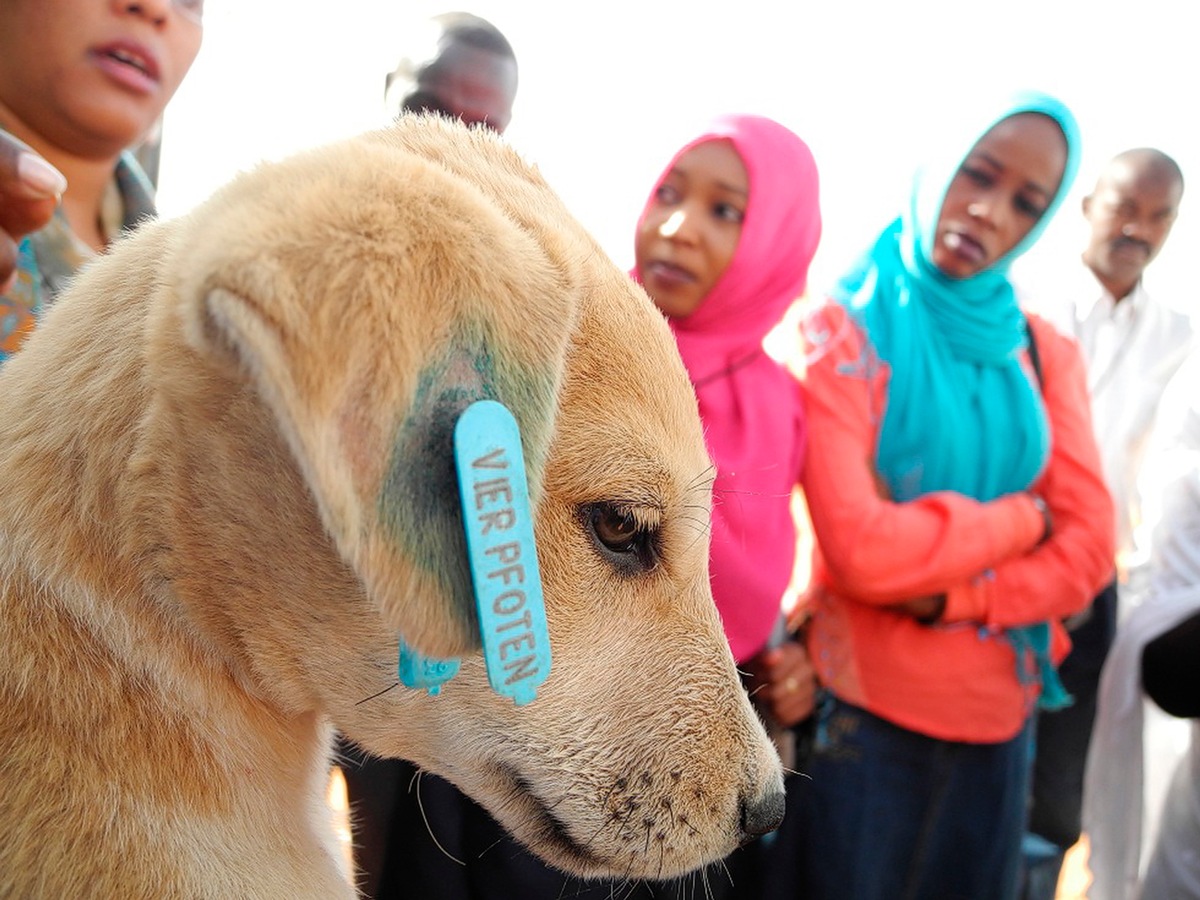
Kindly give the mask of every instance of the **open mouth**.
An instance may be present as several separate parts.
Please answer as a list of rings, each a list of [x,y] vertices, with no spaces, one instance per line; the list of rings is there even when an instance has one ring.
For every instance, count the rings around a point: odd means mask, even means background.
[[[986,251],[980,242],[963,232],[955,231],[949,231],[943,239],[944,244],[953,254],[967,262],[978,265],[986,261]]]
[[[148,92],[154,90],[160,79],[159,63],[149,51],[133,42],[127,41],[116,41],[93,49],[92,53],[99,65],[110,77],[126,87],[140,93]]]
[[[139,57],[120,49],[114,49],[106,52],[107,56],[125,65],[133,67],[148,77],[152,77],[151,75],[150,68],[144,60]]]

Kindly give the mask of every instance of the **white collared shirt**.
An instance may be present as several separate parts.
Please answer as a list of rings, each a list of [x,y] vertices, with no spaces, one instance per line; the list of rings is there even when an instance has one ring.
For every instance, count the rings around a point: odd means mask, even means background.
[[[1145,521],[1143,503],[1136,484],[1165,387],[1195,345],[1194,329],[1189,317],[1152,298],[1140,281],[1128,296],[1117,302],[1084,267],[1091,289],[1072,304],[1072,329],[1079,340],[1087,366],[1094,429],[1100,449],[1106,478],[1116,506],[1118,558],[1126,569],[1143,565],[1149,552],[1148,539],[1154,523]]]

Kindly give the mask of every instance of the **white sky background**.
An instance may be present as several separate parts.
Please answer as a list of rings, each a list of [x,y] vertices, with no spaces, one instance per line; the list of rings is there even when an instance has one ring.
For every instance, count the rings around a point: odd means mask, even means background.
[[[1021,264],[1024,280],[1034,286],[1041,272],[1076,264],[1084,236],[1078,203],[1108,156],[1133,146],[1156,145],[1176,158],[1191,183],[1174,233],[1147,278],[1152,290],[1184,308],[1192,307],[1196,281],[1184,268],[1200,249],[1200,62],[1194,38],[1195,7],[1187,0],[994,0],[988,3],[942,0],[690,0],[616,0],[587,4],[565,0],[471,0],[469,5],[421,0],[207,0],[205,47],[166,115],[158,205],[166,217],[185,212],[242,168],[384,124],[383,78],[394,65],[402,30],[437,12],[466,8],[494,22],[511,40],[520,64],[520,89],[507,139],[541,169],[575,214],[624,269],[632,262],[632,230],[653,179],[684,136],[715,112],[756,112],[774,117],[797,132],[812,147],[821,173],[824,232],[809,284],[821,291],[899,209],[914,167],[948,124],[973,102],[1020,86],[1055,92],[1078,114],[1085,142],[1080,180],[1046,236]]]

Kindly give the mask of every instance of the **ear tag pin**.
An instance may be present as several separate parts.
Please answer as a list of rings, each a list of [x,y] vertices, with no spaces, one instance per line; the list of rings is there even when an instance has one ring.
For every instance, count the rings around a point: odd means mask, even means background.
[[[460,666],[460,661],[454,658],[448,659],[440,659],[423,656],[411,648],[402,639],[399,643],[399,680],[407,687],[415,689],[425,688],[432,696],[440,693],[441,686],[456,675]]]
[[[455,427],[454,449],[469,564],[489,681],[494,692],[511,697],[518,706],[534,701],[537,687],[549,676],[551,654],[522,447],[517,422],[507,408],[494,400],[481,400],[470,405],[461,415]],[[401,642],[400,679],[408,687],[425,687],[433,694],[457,672],[458,660],[433,660],[421,657]]]

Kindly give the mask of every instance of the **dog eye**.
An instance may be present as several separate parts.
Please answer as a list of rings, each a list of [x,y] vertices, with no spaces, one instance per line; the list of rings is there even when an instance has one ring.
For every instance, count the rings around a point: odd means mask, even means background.
[[[597,503],[586,506],[582,511],[585,524],[602,554],[624,574],[634,574],[652,569],[656,563],[655,531],[640,522],[628,511],[610,503]]]
[[[600,505],[593,508],[592,523],[597,537],[610,551],[622,553],[632,552],[638,534],[638,526],[632,516],[608,505]]]

